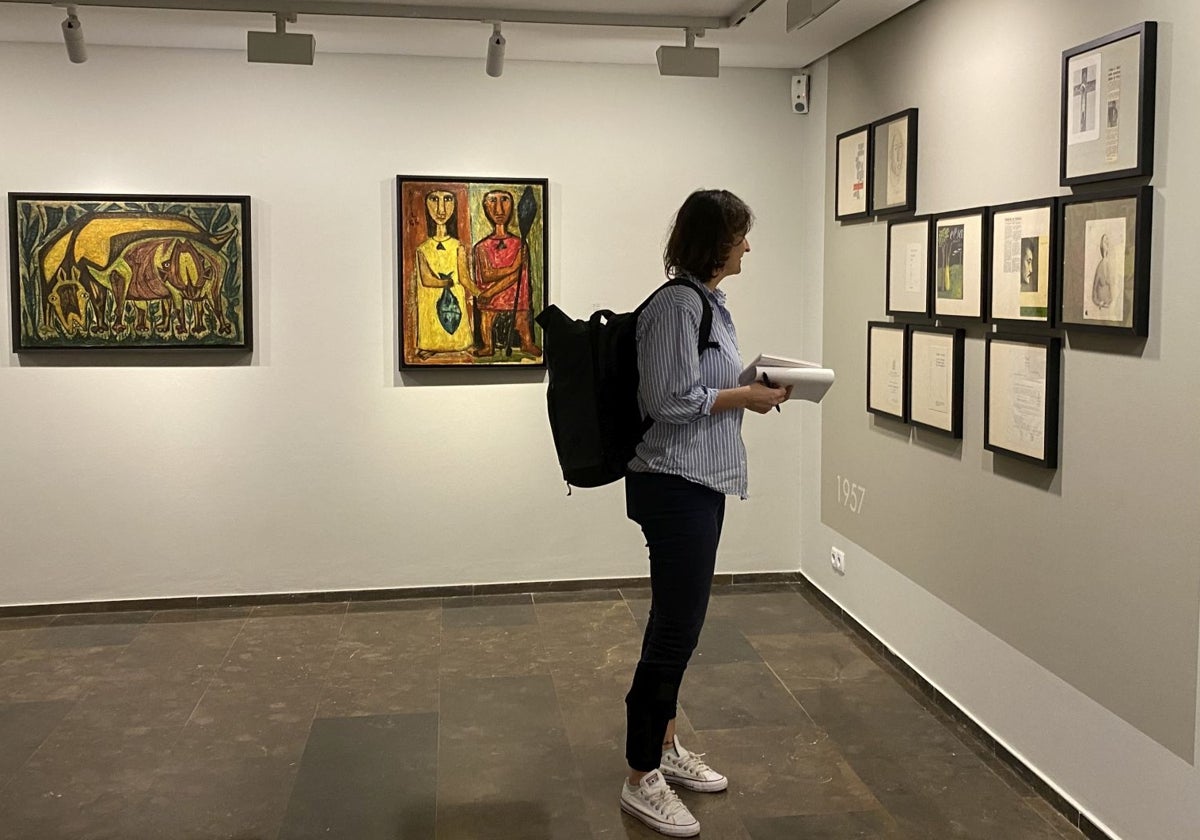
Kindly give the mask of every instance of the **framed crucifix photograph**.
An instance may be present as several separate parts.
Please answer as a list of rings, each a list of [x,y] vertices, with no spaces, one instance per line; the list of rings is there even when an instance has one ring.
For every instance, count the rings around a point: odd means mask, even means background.
[[[903,221],[893,221],[888,224],[886,281],[886,312],[890,315],[928,317],[930,313],[930,245],[932,225],[930,217],[919,217]]]
[[[1064,51],[1062,55],[1061,82],[1060,183],[1065,186],[1097,181],[1152,175],[1155,107],[1157,23],[1147,21]]]
[[[909,326],[908,345],[909,386],[907,399],[909,420],[913,425],[948,434],[955,438],[962,438],[963,389],[965,333],[964,329],[914,325]]]
[[[870,218],[869,178],[870,174],[870,126],[861,126],[838,135],[836,139],[835,170],[835,220],[842,222]]]
[[[1059,199],[1062,248],[1059,324],[1070,329],[1123,333],[1135,336],[1148,336],[1149,318],[1152,187],[1144,186],[1130,190],[1069,196]]]
[[[871,125],[872,171],[872,194],[871,211],[875,216],[914,212],[916,208],[917,166],[917,108],[910,108],[876,121]]]
[[[867,351],[867,412],[903,421],[908,420],[908,404],[907,343],[908,325],[901,323],[881,321],[868,322]]]
[[[1049,468],[1057,468],[1058,456],[1061,350],[1061,339],[1056,337],[1022,336],[992,333],[986,338],[984,437],[985,449]]]
[[[989,261],[989,208],[977,208],[936,215],[933,221],[933,250],[934,258],[932,299],[935,317],[981,321],[987,317],[986,304]]]
[[[1034,201],[992,207],[990,225],[989,319],[994,322],[1027,328],[1033,326],[1052,327],[1057,278],[1055,213],[1058,199],[1048,198]]]

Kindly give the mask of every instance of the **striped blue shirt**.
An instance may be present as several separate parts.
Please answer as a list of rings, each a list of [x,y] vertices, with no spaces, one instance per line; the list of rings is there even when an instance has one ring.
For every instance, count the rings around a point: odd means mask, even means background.
[[[720,345],[698,354],[699,329],[703,307],[696,293],[680,286],[671,286],[658,293],[639,315],[637,327],[639,382],[638,400],[643,413],[654,420],[628,465],[632,471],[674,474],[727,495],[747,496],[747,457],[741,436],[742,408],[710,414],[719,390],[737,387],[742,365],[735,328],[722,291],[712,291],[692,280],[713,308],[710,340]]]

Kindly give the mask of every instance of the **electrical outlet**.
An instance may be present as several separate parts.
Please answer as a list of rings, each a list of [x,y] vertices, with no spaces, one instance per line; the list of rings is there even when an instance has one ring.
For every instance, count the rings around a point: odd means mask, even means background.
[[[845,556],[844,551],[836,547],[831,547],[831,565],[836,574],[845,575]]]

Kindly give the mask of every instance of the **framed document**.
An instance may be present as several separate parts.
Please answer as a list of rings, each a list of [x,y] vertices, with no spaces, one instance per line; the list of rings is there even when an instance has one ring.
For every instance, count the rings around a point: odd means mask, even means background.
[[[835,221],[846,221],[869,218],[870,214],[869,201],[870,126],[862,126],[836,136],[835,188]]]
[[[990,230],[990,275],[989,316],[992,321],[1023,326],[1051,326],[1057,279],[1055,224],[1056,198],[1034,201],[992,208]]]
[[[989,334],[986,338],[984,448],[1049,468],[1057,468],[1059,423],[1061,340],[1056,337],[1016,336]]]
[[[962,425],[965,330],[911,324],[909,328],[909,385],[907,401],[909,409],[909,420],[913,425],[949,434],[956,438],[962,438]]]
[[[941,318],[960,318],[980,321],[985,320],[988,271],[988,239],[990,232],[987,207],[935,215],[933,238],[934,249],[933,294],[934,316]]]
[[[1059,324],[1068,328],[1124,333],[1136,336],[1148,336],[1150,277],[1150,251],[1152,187],[1145,186],[1129,190],[1071,196],[1060,199],[1062,254]]]
[[[917,108],[911,108],[881,119],[871,125],[872,180],[871,186],[872,194],[871,212],[875,215],[914,212],[916,208],[917,162]]]
[[[907,387],[906,341],[908,326],[902,323],[873,321],[868,323],[867,358],[867,411],[903,421],[908,420]]]
[[[1062,56],[1061,87],[1060,183],[1065,186],[1096,181],[1152,175],[1155,98],[1157,24],[1148,21],[1064,51]]]
[[[890,315],[917,315],[927,317],[930,311],[929,283],[930,279],[930,261],[929,256],[932,225],[929,217],[920,217],[909,220],[889,222],[888,229],[886,289],[886,312]]]

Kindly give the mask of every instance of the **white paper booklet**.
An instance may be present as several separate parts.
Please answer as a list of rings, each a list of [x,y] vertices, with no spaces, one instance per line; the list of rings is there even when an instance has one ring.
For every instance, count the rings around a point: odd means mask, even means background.
[[[774,386],[792,386],[791,400],[801,399],[819,403],[835,380],[835,372],[816,363],[767,354],[761,354],[744,369],[739,377],[739,385],[747,385],[754,381],[762,381],[764,377]]]

